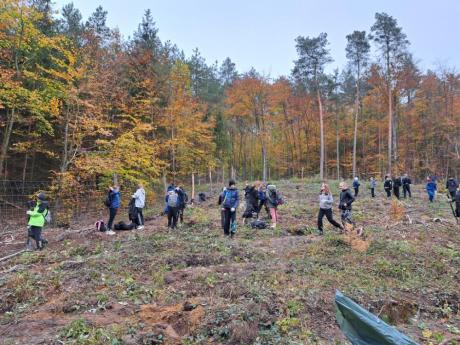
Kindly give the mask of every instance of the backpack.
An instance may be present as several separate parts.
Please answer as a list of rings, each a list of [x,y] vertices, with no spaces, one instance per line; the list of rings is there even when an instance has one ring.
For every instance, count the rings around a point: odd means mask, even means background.
[[[138,211],[135,205],[135,200],[136,199],[132,198],[128,206],[128,212],[129,220],[134,221],[136,221],[138,216]]]
[[[235,221],[234,220],[231,224],[230,230],[231,234],[235,234],[237,231],[237,222]]]
[[[105,202],[104,200],[104,205],[109,208],[111,205],[111,199],[110,192],[109,192],[106,197]]]
[[[252,229],[266,229],[267,227],[267,223],[262,220],[254,220],[254,221],[250,223]]]
[[[102,232],[108,231],[107,230],[107,229],[103,221],[101,220],[95,223],[96,230]]]
[[[51,213],[49,209],[47,209],[47,212],[45,217],[44,215],[45,222],[48,224],[50,224],[52,220],[52,218]]]
[[[125,222],[121,221],[120,222],[114,225],[114,229],[120,231],[120,230],[124,231],[129,230],[133,230],[136,226],[136,225],[132,223],[130,224],[126,224]]]
[[[178,196],[176,192],[169,192],[168,197],[168,199],[167,203],[168,207],[172,207],[174,208],[178,206]]]
[[[224,198],[222,205],[225,208],[233,208],[234,205],[236,200],[236,195],[237,191],[228,189],[228,190],[225,191]]]

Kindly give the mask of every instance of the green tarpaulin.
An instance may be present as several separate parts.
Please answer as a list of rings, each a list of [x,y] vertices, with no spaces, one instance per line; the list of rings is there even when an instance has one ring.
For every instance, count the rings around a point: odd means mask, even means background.
[[[354,345],[418,345],[417,343],[380,319],[350,299],[344,296],[340,291],[336,291],[336,295],[335,300],[337,311],[336,315],[338,324],[350,342]]]

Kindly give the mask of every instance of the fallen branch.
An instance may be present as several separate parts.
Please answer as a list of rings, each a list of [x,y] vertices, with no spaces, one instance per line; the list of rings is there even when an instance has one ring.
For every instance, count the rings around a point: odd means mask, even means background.
[[[23,209],[23,207],[21,207],[10,202],[6,200],[2,199],[0,199],[0,202],[2,202],[17,209]]]
[[[27,251],[24,249],[22,250],[21,250],[17,252],[4,257],[0,258],[0,262],[5,261],[9,259],[19,255]]]
[[[21,265],[16,265],[8,269],[1,272],[0,273],[2,275],[9,273],[16,272],[20,270],[23,270],[27,268],[25,266],[20,264]]]

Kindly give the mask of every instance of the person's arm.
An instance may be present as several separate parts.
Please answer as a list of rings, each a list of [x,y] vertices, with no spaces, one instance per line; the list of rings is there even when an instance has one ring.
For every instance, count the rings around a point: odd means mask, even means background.
[[[348,194],[349,198],[349,202],[346,204],[351,205],[355,200],[355,199],[349,190]]]

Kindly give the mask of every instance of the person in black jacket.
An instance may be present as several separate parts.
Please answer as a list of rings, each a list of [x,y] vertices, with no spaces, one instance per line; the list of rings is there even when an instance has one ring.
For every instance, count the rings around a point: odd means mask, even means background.
[[[244,220],[245,225],[246,224],[246,220],[251,218],[255,215],[257,215],[259,206],[258,190],[257,190],[255,185],[246,185],[245,190],[244,188],[245,194],[245,196],[246,208],[242,216]]]
[[[393,178],[393,192],[394,196],[398,199],[400,199],[400,188],[402,185],[402,180],[400,176]]]
[[[391,196],[391,192],[393,188],[393,182],[390,176],[386,174],[384,184],[384,189],[388,198],[392,197]]]
[[[410,177],[407,175],[409,174],[404,174],[404,176],[402,178],[403,196],[405,199],[407,194],[411,199],[411,182],[412,184]]]
[[[455,199],[457,191],[457,189],[459,186],[458,182],[452,177],[451,177],[447,180],[446,184],[446,188],[448,191],[450,197],[453,201]]]
[[[346,223],[350,224],[354,226],[354,222],[352,218],[352,204],[355,200],[346,182],[341,182],[339,186],[340,190],[341,189],[339,205],[339,209],[341,210],[341,218],[344,228]]]

